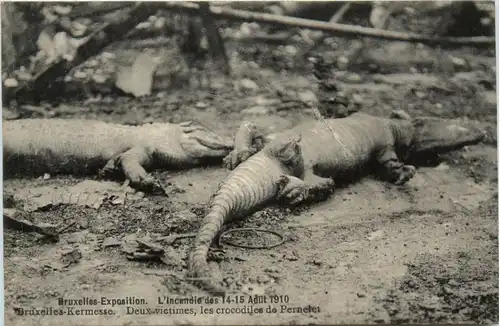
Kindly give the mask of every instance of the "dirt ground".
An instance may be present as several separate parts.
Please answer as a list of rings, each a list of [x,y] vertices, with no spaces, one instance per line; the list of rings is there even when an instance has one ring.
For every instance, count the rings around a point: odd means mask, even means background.
[[[182,239],[166,247],[166,263],[129,261],[121,245],[146,236],[197,231],[209,197],[229,172],[217,166],[181,171],[157,171],[153,174],[167,186],[169,198],[148,196],[142,200],[121,205],[105,203],[99,210],[71,205],[64,205],[33,213],[32,219],[40,222],[72,224],[55,244],[36,234],[8,230],[4,231],[5,325],[98,325],[237,324],[416,323],[498,323],[498,227],[496,122],[495,85],[482,88],[468,77],[494,67],[494,54],[463,48],[445,52],[468,61],[468,66],[457,72],[454,83],[446,83],[446,91],[420,82],[403,54],[394,57],[394,65],[379,72],[391,77],[381,82],[375,82],[372,74],[362,67],[356,69],[356,79],[351,76],[339,84],[349,99],[355,98],[361,111],[386,117],[392,109],[404,108],[411,114],[467,119],[485,127],[488,134],[484,142],[444,156],[440,165],[419,168],[416,177],[404,186],[393,186],[368,178],[336,191],[333,197],[325,202],[293,211],[278,207],[267,208],[239,223],[230,226],[260,227],[281,232],[288,240],[283,245],[267,250],[252,250],[226,246],[219,264],[228,286],[238,294],[245,294],[244,303],[202,304],[206,308],[263,307],[263,314],[203,314],[200,305],[168,305],[157,302],[164,297],[206,296],[183,278],[191,238]],[[144,99],[104,96],[83,100],[66,100],[51,109],[53,115],[65,118],[79,117],[132,124],[154,121],[199,121],[230,137],[243,119],[249,119],[268,131],[277,131],[314,117],[303,107],[265,114],[243,110],[260,106],[264,99],[276,99],[277,87],[293,92],[317,91],[317,83],[307,65],[286,62],[290,47],[231,44],[233,80],[224,82],[220,77],[213,89],[188,88],[158,91]],[[67,309],[59,304],[58,299],[143,297],[147,303],[133,308],[193,308],[194,314],[128,314],[126,306],[99,306],[113,311],[112,315],[88,316],[18,315],[19,309]],[[72,176],[53,176],[49,179],[4,180],[5,191],[41,185],[63,186],[82,181]],[[78,247],[82,256],[79,262],[65,267],[57,264],[63,251]],[[335,48],[324,46],[316,52],[334,57],[349,47],[349,41],[333,38]],[[258,243],[275,240],[256,234],[239,235],[239,242]],[[439,69],[432,65],[419,69],[431,77],[445,78]],[[315,312],[299,313],[286,309],[308,305],[319,307]],[[119,42],[111,50],[124,53],[138,51]],[[267,295],[267,302],[250,304],[248,295]],[[255,87],[235,87],[243,79],[254,80]],[[390,42],[375,42],[375,46],[390,48]],[[404,82],[393,84],[397,72]],[[433,49],[415,48],[420,53]],[[270,302],[271,298],[288,303]],[[103,245],[115,241],[117,246]],[[265,311],[270,306],[278,311]],[[90,306],[73,306],[78,309]]]

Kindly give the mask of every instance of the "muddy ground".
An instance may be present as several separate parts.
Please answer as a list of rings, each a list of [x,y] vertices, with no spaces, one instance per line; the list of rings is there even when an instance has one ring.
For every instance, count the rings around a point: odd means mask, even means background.
[[[8,230],[4,232],[6,325],[60,325],[261,324],[392,323],[498,323],[498,285],[497,166],[495,82],[483,86],[474,76],[481,73],[494,74],[494,55],[492,51],[480,51],[467,48],[438,51],[427,48],[376,41],[372,46],[399,53],[378,73],[391,77],[377,82],[366,66],[353,67],[339,86],[361,111],[387,117],[392,109],[404,108],[412,115],[428,115],[472,120],[487,129],[485,142],[444,156],[440,165],[419,168],[417,176],[404,186],[397,187],[368,178],[336,191],[332,198],[322,203],[294,210],[271,206],[228,228],[239,226],[267,228],[283,234],[287,240],[283,245],[267,250],[252,250],[226,246],[219,264],[228,286],[238,293],[288,296],[290,302],[253,304],[254,308],[264,307],[264,314],[201,314],[199,303],[193,305],[195,314],[127,314],[126,306],[102,307],[114,310],[110,316],[18,316],[19,309],[68,308],[57,304],[59,298],[70,299],[131,296],[145,299],[148,303],[134,308],[192,307],[188,305],[159,305],[158,297],[185,297],[206,295],[182,278],[186,270],[186,257],[192,238],[185,238],[165,247],[166,263],[129,261],[124,250],[124,245],[142,237],[197,231],[209,197],[229,172],[217,166],[181,171],[157,171],[153,173],[167,188],[169,198],[149,196],[139,201],[117,205],[106,203],[98,210],[66,204],[32,214],[33,221],[71,225],[55,244],[36,234]],[[138,99],[108,95],[66,100],[50,109],[52,117],[97,119],[130,124],[155,121],[177,122],[189,119],[199,121],[231,137],[242,119],[249,119],[268,131],[277,131],[314,117],[301,105],[277,112],[265,107],[266,100],[277,100],[277,88],[293,92],[317,91],[317,84],[306,62],[289,62],[290,47],[229,43],[234,80],[228,81],[219,76],[211,90],[194,87],[157,90],[149,97]],[[83,180],[72,176],[51,176],[50,179],[4,180],[5,191],[41,185],[71,185]],[[442,52],[467,61],[465,66],[457,60],[455,77],[449,76],[433,58],[430,65],[414,63],[416,56],[432,58]],[[315,53],[335,58],[349,47],[348,40],[329,38]],[[82,256],[78,262],[65,267],[59,263],[62,251],[78,247]],[[234,234],[244,244],[277,241],[263,234]],[[292,307],[311,305],[320,309],[314,313],[281,312],[282,304]],[[135,49],[125,41],[109,49],[117,53],[134,53]],[[244,304],[203,304],[204,308],[250,306],[246,295]],[[432,87],[425,81],[430,77],[439,79],[440,87]],[[256,84],[241,88],[241,79],[250,79]],[[278,308],[277,313],[265,312],[268,305]],[[425,72],[424,82],[416,72]]]

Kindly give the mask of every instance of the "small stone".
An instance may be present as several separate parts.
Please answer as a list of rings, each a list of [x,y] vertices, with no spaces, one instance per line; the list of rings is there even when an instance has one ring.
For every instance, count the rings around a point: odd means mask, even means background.
[[[449,165],[448,165],[445,163],[440,163],[435,169],[438,171],[448,171],[450,169]]]
[[[366,295],[362,293],[357,293],[357,297],[362,298],[364,298]]]
[[[334,39],[329,37],[324,40],[324,44],[327,46],[332,47],[330,48],[337,49],[338,47],[338,43],[336,43]]]
[[[254,61],[250,61],[249,63],[248,61],[248,67],[252,69],[260,69],[260,67],[258,63]]]
[[[450,56],[451,63],[456,67],[458,68],[462,68],[466,66],[466,64],[467,64],[465,60],[461,58]]]
[[[135,28],[140,30],[143,29],[149,29],[152,25],[152,23],[148,21],[144,22],[142,22],[138,24]]]
[[[27,81],[32,79],[32,75],[29,73],[25,71],[21,71],[21,70],[16,72],[16,75],[18,79],[23,81]]]
[[[79,29],[75,28],[71,30],[71,32],[72,36],[76,37],[78,37],[76,38],[81,37],[85,34],[86,30],[86,29],[83,28]]]
[[[192,212],[189,210],[184,210],[182,211],[177,213],[177,217],[182,220],[190,222],[189,221],[195,222],[198,218],[197,215]]]
[[[153,25],[155,29],[159,29],[163,28],[166,22],[166,19],[163,17],[159,17],[159,18],[155,20]]]
[[[4,81],[4,86],[7,87],[17,87],[19,84],[17,80],[13,78],[9,78],[5,80]]]
[[[284,52],[291,56],[296,55],[297,51],[296,47],[292,45],[287,45],[286,47],[285,45]]]
[[[435,105],[437,109],[442,109],[443,107],[444,106],[440,103],[436,103],[436,105]]]
[[[455,292],[448,286],[443,286],[442,290],[444,294],[451,295]]]
[[[106,82],[107,78],[105,76],[98,74],[94,74],[92,78],[96,83],[101,83],[101,84]]]
[[[421,91],[415,91],[415,95],[420,99],[424,99],[427,95],[425,92]]]
[[[247,115],[266,115],[270,113],[270,111],[267,107],[261,106],[253,106],[253,107],[246,109],[242,110],[241,113]]]
[[[240,25],[240,32],[242,37],[245,37],[250,35],[251,33],[251,29],[249,23],[245,22]]]
[[[362,104],[363,102],[363,97],[359,94],[353,94],[352,97],[352,101],[356,104]]]
[[[425,310],[434,311],[439,307],[439,299],[436,295],[432,296],[427,300],[419,304],[419,307]]]
[[[49,180],[51,176],[49,175],[51,174],[45,173],[43,176],[43,180]]]
[[[315,94],[315,93],[310,90],[308,90],[298,93],[298,95],[299,99],[303,102],[311,105],[314,106],[318,103],[318,99]]]
[[[87,61],[85,65],[88,67],[94,68],[99,66],[99,61],[95,59],[94,59]]]
[[[348,66],[349,62],[349,60],[348,58],[344,56],[340,56],[337,60],[337,67],[341,70],[346,70]]]
[[[88,220],[80,220],[78,223],[80,227],[80,229],[87,229],[88,227]]]
[[[270,99],[263,96],[259,96],[255,98],[255,104],[261,106],[275,105],[280,103],[280,101],[276,99]]]
[[[72,263],[76,263],[81,260],[82,256],[81,250],[77,248],[74,248],[70,249],[66,249],[61,252],[61,262],[66,265],[68,265]]]
[[[59,15],[60,15],[64,16],[69,14],[71,12],[72,8],[73,7],[69,6],[55,5],[56,6],[52,6],[52,10]]]
[[[243,89],[248,90],[257,90],[258,88],[258,87],[257,83],[252,80],[248,79],[244,79],[240,81],[240,85]]]
[[[352,84],[358,84],[363,82],[363,81],[362,77],[359,74],[353,73],[349,74],[345,77],[345,82]]]
[[[197,109],[204,109],[208,107],[208,104],[204,102],[203,102],[199,101],[201,102],[197,102],[195,106],[196,106]]]
[[[121,198],[114,199],[111,203],[114,205],[119,205],[124,204],[124,199],[123,197],[119,197]]]
[[[102,59],[107,60],[115,59],[116,57],[117,56],[113,53],[107,52],[102,52],[101,55]]]
[[[87,76],[87,74],[81,71],[76,71],[73,76],[74,78],[79,79],[85,79]]]
[[[111,237],[110,237],[108,238],[107,238],[103,241],[102,246],[106,248],[107,247],[112,247],[121,245],[121,242],[115,238]]]
[[[493,21],[490,17],[482,17],[480,20],[481,25],[485,26],[489,26],[492,25]]]

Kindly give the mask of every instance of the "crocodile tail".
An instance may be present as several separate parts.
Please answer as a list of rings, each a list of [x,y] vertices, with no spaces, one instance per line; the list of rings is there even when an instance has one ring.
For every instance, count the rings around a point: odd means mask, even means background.
[[[189,268],[191,276],[196,277],[199,284],[208,292],[214,295],[224,295],[225,289],[214,281],[207,261],[209,248],[213,240],[221,229],[224,222],[225,218],[229,213],[229,206],[218,204],[213,206],[212,207],[210,213],[205,218],[202,226],[195,240],[194,248],[191,253],[189,259]]]
[[[276,191],[275,178],[271,174],[278,174],[276,171],[280,169],[275,162],[263,154],[256,154],[233,171],[225,182],[221,184],[218,190],[212,198],[210,205],[210,211],[204,219],[199,232],[194,242],[194,246],[189,258],[189,269],[191,276],[199,278],[199,283],[202,288],[215,295],[222,295],[225,291],[221,286],[217,286],[211,277],[210,269],[208,265],[207,259],[209,248],[213,240],[226,222],[230,219],[239,214],[247,214],[251,209],[256,207],[274,196]]]

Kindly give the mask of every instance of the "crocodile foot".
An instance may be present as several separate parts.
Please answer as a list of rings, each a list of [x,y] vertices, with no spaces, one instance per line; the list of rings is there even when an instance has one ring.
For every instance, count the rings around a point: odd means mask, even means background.
[[[147,193],[167,196],[167,193],[158,180],[150,175],[149,175],[137,182],[131,182],[131,186],[136,189]]]
[[[397,185],[401,185],[405,183],[415,176],[416,172],[416,168],[414,166],[410,165],[403,165],[401,168],[401,170],[397,179],[394,183]]]
[[[257,152],[250,149],[246,149],[244,150],[234,150],[229,153],[223,160],[223,164],[227,169],[232,170],[236,168],[239,164],[245,161],[250,157]]]
[[[99,170],[98,173],[99,177],[105,179],[117,179],[115,180],[121,179],[123,180],[124,175],[122,170],[118,168],[115,162],[116,160],[114,159],[110,159],[104,167]]]
[[[283,175],[278,181],[279,190],[278,192],[277,199],[285,202],[291,205],[295,205],[306,200],[309,196],[309,191],[308,187],[303,180],[293,176]]]

